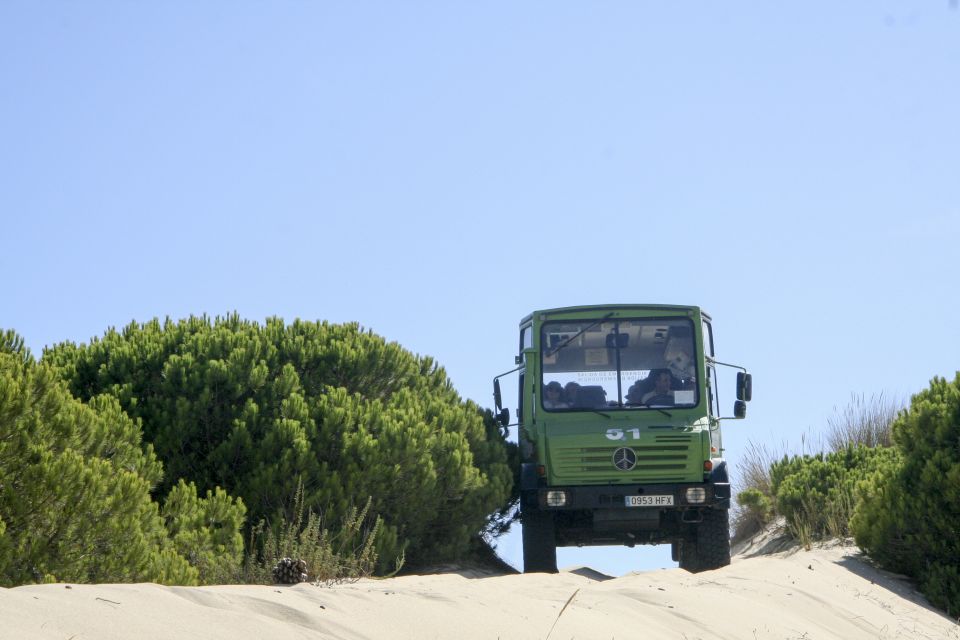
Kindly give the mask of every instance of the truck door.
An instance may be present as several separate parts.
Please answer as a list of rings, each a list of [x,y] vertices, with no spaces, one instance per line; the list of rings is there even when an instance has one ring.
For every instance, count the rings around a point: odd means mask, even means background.
[[[720,415],[719,409],[718,384],[716,368],[708,359],[706,365],[706,383],[708,398],[708,413],[710,422],[711,450],[712,455],[719,456],[722,451],[722,442],[718,419]],[[711,323],[703,319],[702,328],[705,354],[711,359],[715,358],[712,328]]]

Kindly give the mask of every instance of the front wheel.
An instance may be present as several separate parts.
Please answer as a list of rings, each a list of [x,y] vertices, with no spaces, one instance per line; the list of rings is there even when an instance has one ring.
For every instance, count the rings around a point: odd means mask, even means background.
[[[716,569],[730,564],[729,513],[728,509],[710,509],[703,512],[703,521],[697,525],[696,536],[694,540],[679,542],[678,556],[680,568],[684,569],[693,573]]]
[[[553,513],[542,511],[535,507],[522,511],[522,532],[524,573],[557,573],[556,544]]]

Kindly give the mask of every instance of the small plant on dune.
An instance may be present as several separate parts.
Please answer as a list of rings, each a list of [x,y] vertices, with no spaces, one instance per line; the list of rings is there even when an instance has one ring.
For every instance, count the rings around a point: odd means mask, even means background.
[[[857,502],[855,491],[844,491],[838,493],[836,499],[827,505],[827,511],[824,516],[824,524],[827,537],[846,539],[852,537],[849,524]],[[859,482],[856,478],[853,482],[854,486]]]
[[[291,520],[282,518],[276,527],[267,527],[263,520],[252,530],[249,550],[260,549],[259,557],[253,550],[248,555],[239,581],[264,584],[274,584],[273,568],[286,558],[305,562],[308,579],[315,584],[329,585],[353,581],[372,576],[377,565],[378,556],[376,545],[383,532],[382,519],[377,515],[369,525],[370,498],[362,508],[351,507],[343,518],[339,529],[332,531],[325,527],[323,515],[304,508],[302,483],[298,489],[294,503],[295,517]],[[395,560],[392,576],[402,567],[404,559],[402,555]]]
[[[816,502],[808,496],[802,496],[796,508],[787,519],[788,530],[793,537],[804,549],[809,551],[812,546],[816,516]]]
[[[892,446],[892,425],[897,416],[904,408],[903,403],[886,397],[881,393],[877,395],[871,395],[868,400],[863,394],[852,394],[850,403],[827,420],[828,430],[826,436],[827,443],[832,451],[840,451],[848,446],[887,447]]]
[[[771,496],[771,484],[770,469],[773,463],[779,459],[784,454],[771,451],[765,444],[760,444],[750,441],[747,446],[745,455],[739,465],[739,473],[744,489],[755,489],[767,496]]]
[[[774,462],[780,457],[763,444],[758,444],[751,441],[747,444],[746,452],[738,467],[738,475],[741,489],[736,494],[737,502],[732,511],[733,541],[738,542],[756,534],[776,517],[774,506],[774,496],[771,485],[770,469]]]
[[[737,494],[737,501],[738,507],[734,519],[734,533],[733,540],[738,541],[744,539],[758,532],[772,520],[774,514],[771,499],[756,488],[749,488]]]

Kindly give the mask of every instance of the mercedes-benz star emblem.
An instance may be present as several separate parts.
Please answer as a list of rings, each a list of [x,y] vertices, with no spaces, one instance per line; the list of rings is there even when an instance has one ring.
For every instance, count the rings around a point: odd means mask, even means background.
[[[622,471],[629,471],[636,465],[637,457],[633,449],[626,447],[622,447],[615,450],[613,454],[613,463],[616,468]]]

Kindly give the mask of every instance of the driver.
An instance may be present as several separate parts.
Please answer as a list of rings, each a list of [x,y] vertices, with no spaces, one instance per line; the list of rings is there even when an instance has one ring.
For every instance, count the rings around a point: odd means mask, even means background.
[[[648,405],[674,405],[674,399],[672,385],[672,376],[670,371],[665,369],[654,371],[652,375],[655,382],[655,388],[641,396],[641,403]]]

